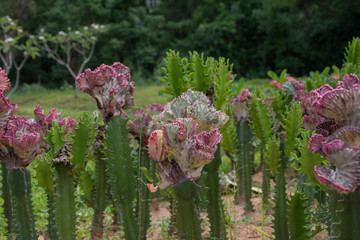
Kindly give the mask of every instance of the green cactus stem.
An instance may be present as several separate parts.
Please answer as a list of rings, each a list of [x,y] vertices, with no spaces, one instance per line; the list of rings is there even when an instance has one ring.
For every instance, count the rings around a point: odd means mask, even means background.
[[[238,153],[239,153],[238,160],[238,171],[241,171],[237,175],[242,177],[240,183],[239,188],[242,188],[242,192],[244,193],[245,201],[244,207],[245,211],[253,211],[253,205],[251,201],[251,193],[252,195],[251,188],[252,184],[251,173],[251,158],[250,151],[252,135],[249,124],[247,120],[236,121],[236,126],[238,137],[239,146]]]
[[[343,196],[344,200],[342,204],[343,206],[343,210],[344,211],[340,212],[340,216],[341,222],[339,226],[340,235],[340,239],[355,240],[360,239],[360,204],[360,190],[359,188],[354,192],[350,193],[347,195]]]
[[[280,165],[278,169],[277,175],[275,177],[275,202],[274,221],[273,219],[274,227],[274,231],[275,239],[289,239],[289,232],[287,214],[287,207],[286,186],[285,171],[287,163],[287,159],[284,154],[283,147],[284,149],[284,145],[282,142],[280,146],[282,152],[280,159]]]
[[[208,202],[207,209],[210,225],[211,231],[211,237],[218,239],[227,239],[224,215],[225,215],[220,193],[220,187],[219,183],[220,179],[218,174],[218,170],[221,163],[221,158],[220,145],[218,145],[218,149],[215,154],[215,157],[210,164],[204,166],[204,170],[208,173],[206,177],[206,181],[203,182],[207,185],[204,186],[208,188],[207,194],[207,198]]]
[[[76,220],[75,203],[75,199],[74,195],[75,189],[74,175],[72,173],[72,167],[70,164],[57,163],[55,166],[56,188],[55,208],[55,212],[56,226],[58,230],[59,236],[61,240],[70,239],[75,239],[75,228]]]
[[[15,170],[8,171],[7,181],[11,191],[11,195],[12,199],[14,216],[13,221],[14,227],[14,231],[16,235],[16,239],[23,240],[28,240],[37,239],[38,237],[36,234],[34,222],[35,222],[34,217],[32,212],[31,199],[31,181],[30,170],[17,169]]]
[[[93,239],[101,239],[103,235],[103,223],[104,215],[103,213],[105,209],[106,205],[106,196],[107,182],[106,167],[106,163],[104,154],[99,147],[96,147],[94,155],[96,163],[95,168],[95,189],[94,216],[92,230],[91,234]]]
[[[12,233],[13,231],[13,221],[12,219],[13,215],[12,211],[11,198],[9,186],[7,182],[7,174],[8,172],[3,161],[1,161],[1,165],[2,185],[2,197],[4,201],[3,205],[4,213],[7,222],[7,226],[6,228],[8,233]]]
[[[133,202],[136,190],[136,173],[134,166],[135,159],[131,155],[132,148],[130,146],[130,139],[128,136],[129,131],[126,126],[127,120],[122,117],[114,117],[108,124],[106,131],[106,137],[105,142],[107,146],[106,152],[107,154],[107,159],[106,170],[110,187],[110,191],[112,195],[117,212],[122,218],[125,234],[125,238],[128,240],[139,240],[139,227],[133,209]]]
[[[146,178],[142,173],[142,168],[150,169],[150,162],[154,162],[150,159],[147,148],[143,148],[140,148],[140,154],[138,174],[138,190],[139,188],[137,203],[137,214],[140,231],[140,239],[145,240],[146,240],[147,229],[149,228],[150,224],[150,205],[151,197],[152,197],[151,193],[147,187],[144,183],[147,181]]]
[[[198,186],[193,182],[189,181],[185,181],[174,186],[174,190],[176,198],[176,225],[178,229],[178,235],[180,239],[191,240],[198,240],[202,239],[201,234],[202,231],[200,225],[201,222],[199,218],[198,211],[195,204],[195,200],[198,194]]]
[[[48,213],[48,217],[47,232],[51,240],[58,240],[59,238],[58,231],[56,227],[55,212],[55,198],[53,195],[49,194],[47,194],[47,199]]]

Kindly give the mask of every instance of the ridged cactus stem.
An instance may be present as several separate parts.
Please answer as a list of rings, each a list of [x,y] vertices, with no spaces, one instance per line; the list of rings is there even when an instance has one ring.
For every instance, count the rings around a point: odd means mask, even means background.
[[[274,220],[275,239],[289,239],[289,232],[287,216],[287,207],[286,186],[285,171],[287,163],[287,160],[282,150],[282,154],[280,160],[280,165],[278,169],[278,172],[275,178],[275,203]],[[280,148],[284,148],[282,142]]]
[[[211,237],[218,239],[227,239],[225,223],[224,215],[225,215],[220,193],[220,187],[219,183],[220,179],[218,174],[218,170],[221,163],[221,158],[220,143],[218,149],[215,154],[215,157],[212,162],[204,167],[205,171],[208,173],[207,178],[205,182],[208,189],[207,194],[208,194],[207,199],[208,200],[207,211],[209,219],[211,231]]]
[[[251,201],[251,193],[252,195],[251,188],[252,184],[251,171],[251,159],[250,150],[251,144],[252,134],[250,130],[249,122],[246,120],[236,121],[236,126],[238,138],[239,145],[238,154],[239,154],[238,159],[238,170],[241,173],[237,175],[241,177],[239,188],[242,188],[242,192],[244,193],[245,202],[244,207],[245,211],[253,211],[253,205]]]
[[[270,174],[268,165],[264,160],[262,170],[263,170],[262,193],[262,200],[264,204],[267,204],[270,196]],[[263,149],[261,149],[261,157],[263,157]]]
[[[126,126],[127,120],[121,117],[114,117],[109,123],[106,129],[106,134],[107,136],[105,141],[107,145],[106,154],[107,152],[107,158],[106,171],[108,178],[108,182],[112,196],[113,196],[114,204],[118,213],[122,218],[125,234],[125,238],[128,240],[139,240],[139,229],[136,217],[132,205],[136,190],[136,177],[134,166],[135,159],[131,155],[132,148],[129,146],[130,142],[130,138],[128,136],[129,131]]]
[[[59,236],[61,240],[70,239],[75,239],[75,234],[74,236],[76,220],[75,203],[75,196],[74,198],[75,187],[74,176],[71,172],[72,168],[70,164],[66,165],[62,163],[55,164],[56,188],[55,213],[56,219],[56,225],[58,230]]]
[[[8,233],[12,233],[13,229],[13,221],[12,219],[13,215],[12,211],[11,198],[9,186],[7,182],[7,174],[8,172],[6,168],[5,169],[5,164],[2,160],[1,162],[1,166],[2,182],[2,197],[4,201],[3,205],[4,213],[5,217],[7,221],[7,229]]]
[[[201,232],[202,232],[200,224],[201,223],[199,218],[198,211],[195,204],[195,199],[198,193],[198,186],[193,182],[187,181],[182,182],[174,186],[174,190],[176,198],[176,225],[178,229],[178,234],[180,239],[191,240],[198,240],[202,239],[201,236]]]
[[[55,214],[55,199],[53,195],[47,194],[47,198],[48,214],[48,218],[47,231],[51,240],[57,240],[59,239],[58,232],[56,227]]]
[[[137,202],[137,214],[140,231],[140,239],[145,240],[146,240],[147,229],[149,228],[150,224],[150,208],[149,208],[152,195],[151,194],[151,193],[145,184],[146,180],[147,181],[145,177],[142,173],[141,167],[142,168],[150,169],[150,162],[154,162],[150,159],[147,148],[142,147],[141,149],[140,147],[140,154],[138,174],[138,181],[139,185],[138,188],[139,189]]]
[[[28,240],[37,239],[34,222],[34,217],[32,212],[31,199],[31,182],[30,170],[17,169],[9,171],[8,172],[7,180],[10,187],[12,199],[14,215],[13,222],[14,220],[14,230],[16,235],[16,239],[23,240]]]
[[[106,162],[104,158],[105,157],[100,147],[96,147],[94,155],[96,163],[95,168],[95,189],[94,216],[92,230],[91,234],[93,239],[102,239],[103,235],[103,226],[104,212],[106,205],[106,195],[107,183],[106,166]]]
[[[360,203],[360,191],[359,187],[356,191],[344,196],[343,207],[344,208],[340,215],[341,219],[341,222],[339,226],[340,234],[340,238],[343,239],[355,240],[360,239]]]

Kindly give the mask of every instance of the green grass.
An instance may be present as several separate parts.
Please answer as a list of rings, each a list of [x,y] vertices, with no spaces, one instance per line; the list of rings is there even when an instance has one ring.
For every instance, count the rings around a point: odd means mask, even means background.
[[[18,92],[10,98],[10,102],[18,104],[19,108],[19,112],[16,114],[25,116],[34,117],[33,112],[35,106],[39,104],[43,107],[46,115],[50,109],[55,108],[62,113],[63,117],[69,116],[76,119],[85,112],[91,112],[97,109],[95,100],[88,94],[80,92],[78,98],[74,98],[74,90],[69,89],[64,91],[54,90],[34,91]],[[152,103],[156,103],[165,104],[167,101],[166,97],[160,96],[157,93],[165,87],[161,86],[151,85],[149,86],[139,86],[135,88],[134,98],[135,104],[134,108],[126,111],[129,115],[133,115],[134,112]]]

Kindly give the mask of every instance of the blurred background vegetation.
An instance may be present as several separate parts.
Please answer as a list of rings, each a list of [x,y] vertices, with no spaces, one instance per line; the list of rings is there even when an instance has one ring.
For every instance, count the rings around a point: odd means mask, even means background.
[[[47,32],[54,34],[69,27],[73,29],[95,23],[105,25],[108,31],[99,36],[94,55],[86,67],[94,68],[103,63],[108,64],[119,61],[130,67],[132,71],[132,79],[138,84],[146,84],[156,82],[161,72],[162,61],[168,49],[175,49],[185,54],[189,51],[195,50],[208,56],[229,58],[234,65],[234,71],[239,76],[249,78],[265,77],[268,69],[278,73],[285,68],[293,76],[303,76],[314,70],[320,70],[329,65],[342,66],[344,47],[352,38],[360,35],[360,1],[324,0],[183,0],[63,0],[1,0],[0,16],[8,16],[19,21],[24,30],[32,34],[38,34],[42,28]],[[21,73],[21,82],[27,84],[38,83],[47,88],[64,88],[74,83],[66,69],[42,53],[42,56],[29,60]],[[14,69],[8,77],[14,79]]]

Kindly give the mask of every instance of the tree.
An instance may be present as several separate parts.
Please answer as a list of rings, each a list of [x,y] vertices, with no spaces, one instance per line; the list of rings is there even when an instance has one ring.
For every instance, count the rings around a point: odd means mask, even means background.
[[[36,38],[35,45],[47,53],[48,57],[53,59],[59,64],[65,66],[72,77],[74,81],[75,97],[78,95],[77,86],[75,82],[77,78],[83,71],[85,66],[90,60],[93,55],[95,46],[97,39],[97,35],[106,30],[103,25],[99,26],[98,24],[92,24],[90,27],[86,26],[77,30],[73,30],[69,27],[67,32],[59,31],[56,35],[48,34],[43,28],[40,33]]]

